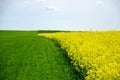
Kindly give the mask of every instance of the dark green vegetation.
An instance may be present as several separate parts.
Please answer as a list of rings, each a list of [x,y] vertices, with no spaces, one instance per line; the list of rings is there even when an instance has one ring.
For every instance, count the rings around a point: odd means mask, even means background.
[[[39,30],[38,33],[52,33],[59,32],[63,32],[63,31],[51,30]]]
[[[0,31],[0,80],[74,80],[78,79],[79,76],[78,76],[76,71],[74,70],[72,65],[71,65],[69,60],[67,57],[65,52],[60,49],[60,48],[54,41],[37,36],[37,31],[26,31],[28,32],[22,31]]]

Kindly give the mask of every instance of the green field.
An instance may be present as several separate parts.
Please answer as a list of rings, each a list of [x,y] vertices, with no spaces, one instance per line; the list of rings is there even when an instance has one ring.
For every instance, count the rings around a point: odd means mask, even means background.
[[[38,31],[0,31],[0,80],[76,80],[79,78],[78,74],[70,63],[70,61],[67,56],[65,51],[61,50],[61,49],[59,45],[53,41],[42,37],[37,36]],[[45,31],[40,32],[41,33]]]

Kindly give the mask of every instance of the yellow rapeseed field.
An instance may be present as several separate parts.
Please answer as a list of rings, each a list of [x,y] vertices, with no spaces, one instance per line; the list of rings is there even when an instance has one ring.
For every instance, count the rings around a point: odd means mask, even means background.
[[[71,63],[75,66],[76,70],[78,70],[85,79],[86,80],[120,80],[120,31],[103,31],[99,32],[99,31],[92,32],[88,31],[89,32],[65,32],[49,33],[39,34],[37,35],[45,37],[51,39],[52,39],[56,41],[60,44],[62,49],[66,50],[67,53],[69,58],[71,59]]]

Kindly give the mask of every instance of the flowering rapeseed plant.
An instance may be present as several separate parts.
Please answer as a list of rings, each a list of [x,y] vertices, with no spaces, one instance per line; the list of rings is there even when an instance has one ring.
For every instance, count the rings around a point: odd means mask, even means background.
[[[55,40],[61,45],[62,49],[65,49],[69,58],[71,59],[71,62],[79,72],[80,72],[85,69],[87,70],[85,78],[85,80],[120,80],[120,32],[118,31],[109,31],[105,32],[64,32],[52,33],[46,34],[48,33],[43,34],[39,34],[37,35],[42,36],[51,39]]]

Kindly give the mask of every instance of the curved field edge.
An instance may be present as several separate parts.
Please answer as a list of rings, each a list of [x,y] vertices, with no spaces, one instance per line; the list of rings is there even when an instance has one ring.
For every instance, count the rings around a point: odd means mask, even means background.
[[[78,71],[78,72],[83,74],[81,74],[84,78],[85,76],[85,80],[95,79],[104,80],[112,80],[116,79],[119,80],[120,78],[120,59],[120,40],[120,31],[105,31],[101,32],[62,32],[46,34],[39,34],[37,35],[45,37],[51,39],[52,39],[56,41],[60,44],[62,49],[65,49],[67,53],[69,58],[73,61],[70,62],[73,63],[73,64]]]
[[[37,31],[0,31],[0,80],[75,80],[79,78],[79,77],[74,69],[70,63],[68,58],[66,57],[66,53],[63,51],[62,51],[60,47],[58,47],[54,41],[42,37],[38,37],[37,35]]]

